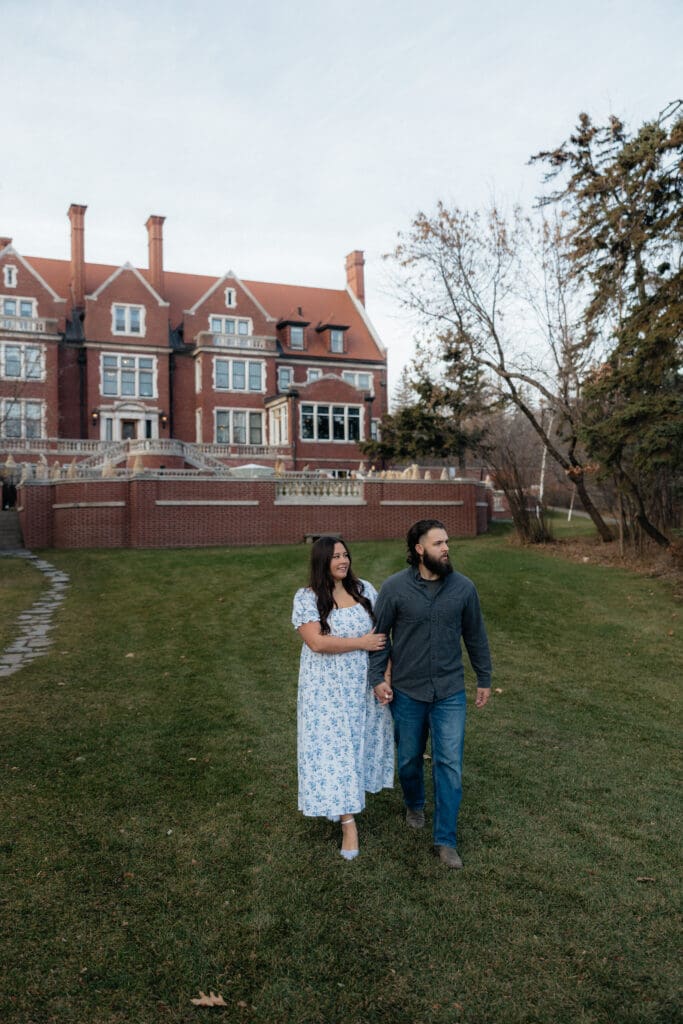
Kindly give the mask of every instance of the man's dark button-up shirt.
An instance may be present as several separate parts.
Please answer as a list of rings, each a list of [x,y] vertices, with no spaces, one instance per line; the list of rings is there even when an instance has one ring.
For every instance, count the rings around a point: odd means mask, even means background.
[[[488,688],[491,684],[491,661],[487,636],[475,586],[467,577],[455,571],[436,583],[423,579],[418,570],[411,567],[388,578],[382,586],[375,608],[376,630],[389,635],[391,642],[381,651],[370,653],[369,682],[374,687],[381,682],[390,656],[392,661],[392,686],[416,700],[430,702],[448,697],[464,689],[464,669],[461,646],[463,639],[477,679],[477,686]]]

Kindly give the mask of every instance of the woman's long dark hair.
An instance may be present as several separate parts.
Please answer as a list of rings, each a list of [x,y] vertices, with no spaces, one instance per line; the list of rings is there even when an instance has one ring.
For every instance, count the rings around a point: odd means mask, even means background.
[[[349,559],[349,570],[342,583],[345,590],[359,603],[363,606],[374,623],[374,617],[370,600],[362,593],[360,581],[352,571],[351,556],[348,547],[340,537],[322,536],[312,545],[311,556],[309,585],[315,594],[320,620],[321,632],[324,636],[330,633],[328,617],[335,606],[333,595],[334,582],[331,576],[330,567],[335,545],[339,543],[343,544]]]

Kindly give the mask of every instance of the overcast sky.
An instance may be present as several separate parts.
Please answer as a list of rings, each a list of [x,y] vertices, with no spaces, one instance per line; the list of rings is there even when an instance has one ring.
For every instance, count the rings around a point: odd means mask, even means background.
[[[86,259],[96,262],[147,266],[146,218],[152,213],[165,215],[164,258],[166,269],[220,275],[230,269],[243,278],[336,288],[345,286],[344,257],[354,248],[366,251],[367,310],[389,351],[391,389],[410,354],[412,331],[391,297],[383,256],[419,210],[432,211],[439,198],[467,209],[481,206],[494,194],[502,203],[533,201],[541,168],[526,166],[530,154],[565,140],[583,109],[600,122],[614,112],[635,128],[682,94],[683,3],[679,0],[578,0],[574,2],[393,0],[298,0],[290,5],[278,0],[119,0],[107,6],[94,0],[0,0],[4,126],[0,178],[0,229],[23,254],[69,258],[68,206],[73,202],[86,204]]]

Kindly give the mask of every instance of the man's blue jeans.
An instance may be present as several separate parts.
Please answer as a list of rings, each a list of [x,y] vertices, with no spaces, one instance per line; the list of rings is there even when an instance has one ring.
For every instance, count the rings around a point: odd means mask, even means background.
[[[464,690],[450,697],[429,703],[416,700],[395,689],[391,706],[398,757],[398,774],[407,808],[418,810],[425,807],[423,760],[428,735],[431,734],[432,770],[435,803],[433,828],[434,844],[456,847],[457,821],[462,794],[462,771],[466,710],[466,695]]]

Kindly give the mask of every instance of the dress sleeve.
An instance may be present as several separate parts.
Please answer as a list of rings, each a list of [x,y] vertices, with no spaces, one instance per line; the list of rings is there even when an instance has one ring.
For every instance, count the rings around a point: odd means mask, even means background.
[[[378,595],[376,590],[370,582],[365,580],[360,580],[362,588],[363,595],[369,599],[374,610],[374,608]]]
[[[292,616],[292,623],[295,629],[308,622],[318,622],[320,618],[315,597],[312,591],[308,588],[301,588],[296,593],[294,598]]]

